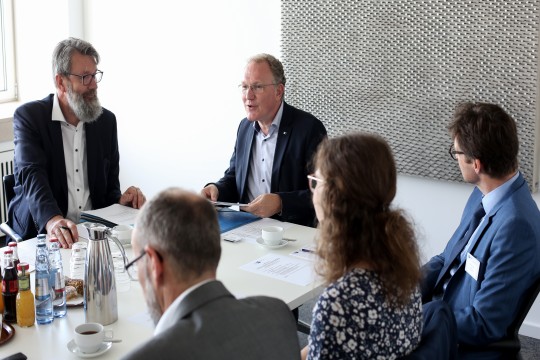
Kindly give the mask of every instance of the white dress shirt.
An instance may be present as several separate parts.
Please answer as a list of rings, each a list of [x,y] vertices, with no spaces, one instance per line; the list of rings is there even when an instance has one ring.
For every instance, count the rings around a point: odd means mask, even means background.
[[[57,95],[55,93],[52,112],[52,121],[61,121],[61,128],[68,190],[68,209],[66,218],[78,223],[80,219],[80,215],[82,211],[92,209],[87,173],[86,142],[84,123],[81,120],[76,127],[67,122],[60,108]]]
[[[247,190],[247,195],[250,202],[260,195],[270,193],[271,189],[271,180],[274,157],[277,141],[279,128],[283,111],[283,101],[275,117],[272,122],[268,135],[264,135],[257,121],[253,125],[256,133],[251,152],[249,172],[247,180],[248,185]]]
[[[162,315],[156,326],[154,332],[154,336],[165,331],[172,326],[176,324],[178,320],[177,315],[177,309],[180,305],[183,299],[190,293],[199,287],[211,281],[215,281],[217,279],[208,279],[198,283],[187,289],[175,299]]]

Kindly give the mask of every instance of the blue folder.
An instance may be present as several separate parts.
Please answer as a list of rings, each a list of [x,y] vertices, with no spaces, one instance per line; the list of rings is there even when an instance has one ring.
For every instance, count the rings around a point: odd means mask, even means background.
[[[223,233],[252,222],[260,219],[261,218],[247,212],[239,211],[232,210],[228,208],[218,209],[218,219],[220,227],[220,232]]]

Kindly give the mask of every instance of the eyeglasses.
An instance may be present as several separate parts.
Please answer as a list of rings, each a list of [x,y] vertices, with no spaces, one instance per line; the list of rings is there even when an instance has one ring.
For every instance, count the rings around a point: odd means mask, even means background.
[[[461,151],[454,150],[454,145],[452,144],[449,149],[449,154],[453,160],[457,160],[456,154],[457,155],[464,155],[465,153]]]
[[[308,175],[307,177],[308,179],[310,190],[313,191],[316,189],[318,183],[320,182],[321,184],[325,181],[312,175]]]
[[[76,74],[69,73],[66,75],[76,76],[80,78],[83,85],[87,86],[91,83],[92,79],[98,84],[101,80],[103,75],[103,71],[98,70],[93,74],[80,75]]]
[[[138,281],[137,266],[136,262],[140,260],[146,253],[146,251],[142,250],[139,256],[138,256],[130,262],[126,264],[125,265],[125,271],[127,271],[128,275],[129,276],[131,280]]]
[[[275,83],[272,83],[268,84],[255,84],[251,85],[241,84],[238,86],[242,93],[242,94],[246,94],[250,89],[254,94],[259,94],[263,92],[265,87],[273,85],[278,85]]]

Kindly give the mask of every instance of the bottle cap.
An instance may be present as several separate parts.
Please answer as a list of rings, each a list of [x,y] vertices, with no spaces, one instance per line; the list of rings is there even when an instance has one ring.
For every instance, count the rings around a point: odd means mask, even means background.
[[[17,243],[18,242],[12,241],[8,243],[8,246],[13,247],[17,247]]]
[[[49,240],[50,243],[55,242],[59,242],[58,238],[54,237],[51,237]]]
[[[23,270],[21,269],[28,270],[29,268],[29,264],[25,262],[22,262],[18,264],[17,267],[18,270]]]
[[[4,254],[13,254],[13,250],[9,249],[8,249],[4,251]]]

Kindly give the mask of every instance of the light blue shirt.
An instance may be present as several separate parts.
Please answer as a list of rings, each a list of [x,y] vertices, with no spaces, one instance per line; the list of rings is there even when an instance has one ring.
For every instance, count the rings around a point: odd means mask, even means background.
[[[455,262],[449,271],[450,275],[443,285],[443,291],[445,291],[451,278],[465,261],[471,245],[477,238],[477,231],[490,213],[501,200],[505,198],[512,184],[520,176],[518,171],[513,177],[503,184],[482,197],[482,203],[485,213],[478,225],[460,254],[460,263]],[[439,299],[443,296],[441,293],[440,296],[434,296],[434,299]]]
[[[252,147],[250,161],[249,172],[247,180],[247,195],[250,202],[260,195],[270,193],[271,187],[271,180],[274,158],[278,135],[279,128],[283,112],[283,101],[275,117],[272,122],[268,135],[264,135],[257,121],[253,125],[256,135]]]
[[[503,184],[485,195],[482,199],[482,204],[486,215],[482,218],[478,226],[473,233],[470,238],[460,255],[461,263],[466,260],[466,255],[469,251],[471,244],[476,240],[477,236],[477,231],[491,212],[500,201],[505,198],[512,184],[515,182],[519,175],[518,171],[514,176]]]

